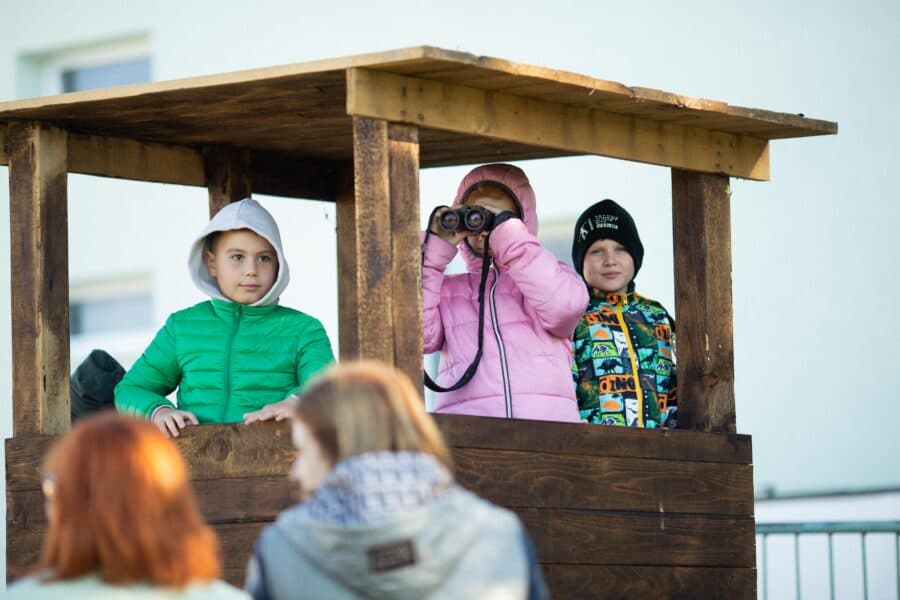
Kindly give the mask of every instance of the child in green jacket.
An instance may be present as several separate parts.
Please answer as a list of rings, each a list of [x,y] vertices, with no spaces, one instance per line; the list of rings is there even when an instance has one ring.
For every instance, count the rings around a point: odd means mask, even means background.
[[[292,414],[287,397],[304,386],[311,377],[335,360],[322,323],[313,317],[278,304],[278,298],[289,282],[289,268],[284,256],[277,224],[269,213],[255,200],[245,199],[226,206],[215,215],[192,245],[188,263],[193,282],[212,299],[172,314],[150,344],[115,389],[116,409],[150,419],[162,432],[174,437],[188,424],[242,422],[288,418]],[[175,404],[165,397],[177,389]]]

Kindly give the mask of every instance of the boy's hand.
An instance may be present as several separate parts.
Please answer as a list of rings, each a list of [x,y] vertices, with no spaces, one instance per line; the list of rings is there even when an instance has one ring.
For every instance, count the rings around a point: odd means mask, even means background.
[[[248,424],[261,421],[271,420],[280,421],[292,418],[294,407],[294,402],[290,397],[284,400],[266,405],[262,409],[244,414],[244,423]]]
[[[180,430],[189,425],[198,425],[199,421],[195,415],[188,411],[179,410],[168,407],[164,407],[157,410],[153,415],[151,421],[161,432],[171,438],[178,437]]]

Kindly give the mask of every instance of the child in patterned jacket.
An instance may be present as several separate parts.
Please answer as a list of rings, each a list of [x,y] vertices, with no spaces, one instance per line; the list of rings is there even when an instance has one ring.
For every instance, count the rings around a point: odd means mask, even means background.
[[[579,412],[583,421],[600,424],[652,428],[677,426],[677,407],[674,344],[674,322],[662,304],[635,293],[634,279],[641,266],[644,250],[635,224],[629,213],[612,200],[606,199],[592,205],[576,221],[572,250],[573,265],[584,280],[590,293],[590,302],[574,334],[575,361],[573,368]]]

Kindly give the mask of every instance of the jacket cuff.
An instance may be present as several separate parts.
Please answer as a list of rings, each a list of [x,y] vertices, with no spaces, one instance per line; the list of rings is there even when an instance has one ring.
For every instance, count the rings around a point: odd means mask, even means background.
[[[423,231],[420,235],[423,251],[425,265],[442,270],[453,260],[457,253],[457,247],[451,244],[436,234]]]
[[[493,229],[490,235],[489,242],[492,250],[496,252],[495,256],[504,252],[512,243],[529,237],[533,237],[527,229],[523,221],[517,218],[508,218]]]

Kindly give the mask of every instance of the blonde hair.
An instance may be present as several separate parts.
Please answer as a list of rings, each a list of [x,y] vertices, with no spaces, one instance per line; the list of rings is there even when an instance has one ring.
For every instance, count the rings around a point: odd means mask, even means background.
[[[353,361],[334,366],[302,392],[293,396],[296,402],[295,417],[306,425],[334,464],[348,457],[376,451],[416,451],[432,455],[451,470],[453,465],[450,454],[436,425],[424,409],[424,402],[407,376],[392,366],[376,361]]]

